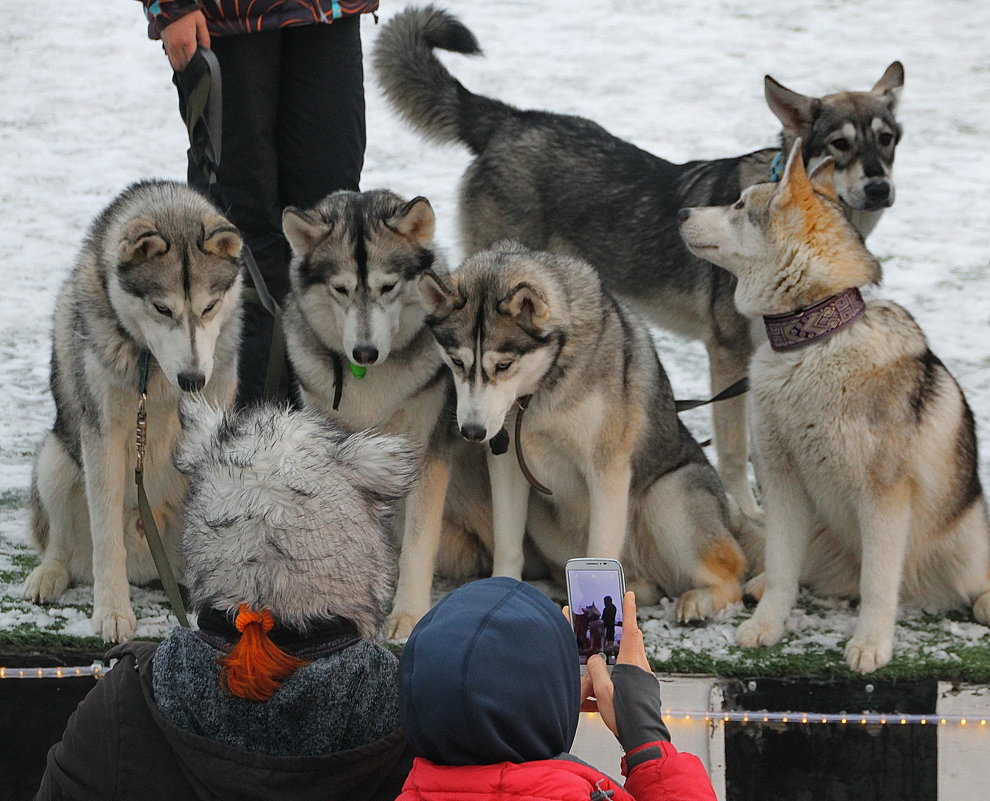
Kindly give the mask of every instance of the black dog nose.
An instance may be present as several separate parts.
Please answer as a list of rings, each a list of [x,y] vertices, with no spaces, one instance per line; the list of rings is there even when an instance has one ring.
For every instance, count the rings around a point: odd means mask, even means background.
[[[379,353],[378,349],[372,346],[361,345],[354,348],[352,354],[354,362],[359,365],[369,365],[373,364],[377,361]]]
[[[482,442],[486,436],[486,429],[484,426],[477,424],[466,424],[461,426],[460,431],[463,438],[469,441],[476,442]]]
[[[206,382],[205,375],[197,372],[180,372],[177,377],[180,389],[186,392],[192,392],[202,390]]]
[[[691,212],[691,208],[680,208],[677,214],[678,221],[682,222],[686,221],[689,217]]]
[[[890,194],[890,186],[887,181],[881,180],[879,181],[871,181],[866,184],[864,190],[868,201],[872,204],[878,205],[887,201]]]

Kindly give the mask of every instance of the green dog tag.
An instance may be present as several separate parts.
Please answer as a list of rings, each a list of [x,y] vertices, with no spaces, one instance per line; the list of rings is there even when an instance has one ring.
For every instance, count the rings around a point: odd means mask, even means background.
[[[362,379],[367,374],[367,367],[362,365],[358,365],[348,361],[348,366],[351,373],[358,380]]]

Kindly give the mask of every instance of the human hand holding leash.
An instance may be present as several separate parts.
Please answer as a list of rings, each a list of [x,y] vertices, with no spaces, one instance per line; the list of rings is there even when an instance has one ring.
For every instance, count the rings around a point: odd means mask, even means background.
[[[210,48],[210,37],[207,27],[205,17],[201,11],[197,10],[184,15],[163,29],[161,33],[163,47],[174,72],[180,72],[184,70],[195,53],[198,45]]]
[[[637,624],[635,594],[628,590],[622,600],[622,636],[615,666],[609,675],[605,660],[600,654],[588,658],[586,675],[582,677],[582,711],[598,711],[606,725],[616,736],[624,750],[628,752],[642,745],[660,740],[669,741],[670,737],[662,718],[659,686],[648,663],[643,636]]]

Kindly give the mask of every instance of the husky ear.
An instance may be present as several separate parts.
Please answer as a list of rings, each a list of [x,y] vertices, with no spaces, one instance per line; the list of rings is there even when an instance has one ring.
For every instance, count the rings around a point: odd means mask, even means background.
[[[322,219],[316,212],[303,210],[290,206],[283,211],[282,220],[283,231],[295,255],[305,256],[312,252],[318,244],[328,236],[334,229],[333,222]]]
[[[432,240],[435,230],[435,214],[429,201],[425,197],[419,196],[404,205],[402,209],[385,222],[387,226],[415,244],[421,246],[426,246]]]
[[[330,456],[343,468],[349,481],[358,489],[380,499],[390,501],[397,500],[409,494],[418,478],[421,465],[421,458],[415,447],[408,441],[400,436],[378,434],[371,431],[365,431],[352,434],[339,441]]]
[[[900,61],[896,61],[889,65],[882,76],[872,88],[870,92],[885,99],[892,111],[896,107],[904,82],[904,68]]]
[[[190,472],[206,452],[214,436],[224,420],[224,411],[208,403],[203,396],[195,393],[182,393],[179,403],[179,419],[182,431],[173,460],[177,468],[183,472]]]
[[[201,247],[203,252],[233,261],[238,259],[242,251],[243,241],[237,229],[228,220],[218,215],[209,218],[204,221],[203,241]]]
[[[159,232],[155,223],[146,218],[138,217],[130,220],[123,228],[119,244],[119,256],[122,263],[127,264],[136,264],[144,262],[156,256],[166,253],[169,249],[169,245]]]
[[[788,202],[805,206],[814,198],[814,192],[808,177],[804,164],[802,151],[803,141],[799,137],[792,147],[786,163],[778,192],[778,197],[787,198]]]
[[[546,328],[550,315],[550,309],[543,297],[529,283],[520,283],[509,294],[498,303],[497,308],[501,314],[510,316],[525,330],[533,332],[542,332]]]
[[[809,176],[809,180],[814,190],[818,193],[834,201],[838,199],[834,183],[835,161],[833,157],[828,156],[815,168]]]
[[[418,288],[421,302],[428,315],[428,320],[434,322],[442,321],[457,307],[461,297],[454,292],[430,269],[420,275],[418,282]]]
[[[785,134],[793,137],[805,136],[810,132],[812,125],[820,110],[821,103],[819,99],[803,95],[786,88],[770,76],[765,75],[765,97],[770,108],[783,125]]]

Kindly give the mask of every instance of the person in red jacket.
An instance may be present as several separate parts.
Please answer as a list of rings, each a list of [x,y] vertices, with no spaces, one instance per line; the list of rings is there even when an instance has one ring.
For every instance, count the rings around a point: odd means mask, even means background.
[[[575,639],[564,616],[545,595],[528,584],[502,577],[476,581],[457,589],[435,606],[417,625],[404,648],[399,664],[399,703],[401,724],[416,756],[399,801],[451,801],[462,796],[473,801],[510,801],[514,798],[547,801],[607,801],[714,801],[715,793],[703,765],[695,755],[677,752],[662,721],[658,681],[649,669],[642,635],[637,626],[634,593],[627,593],[622,602],[624,630],[616,665],[610,675],[601,654],[589,658],[587,675],[581,678]],[[623,761],[624,786],[569,753],[581,709],[597,709],[626,752]]]

